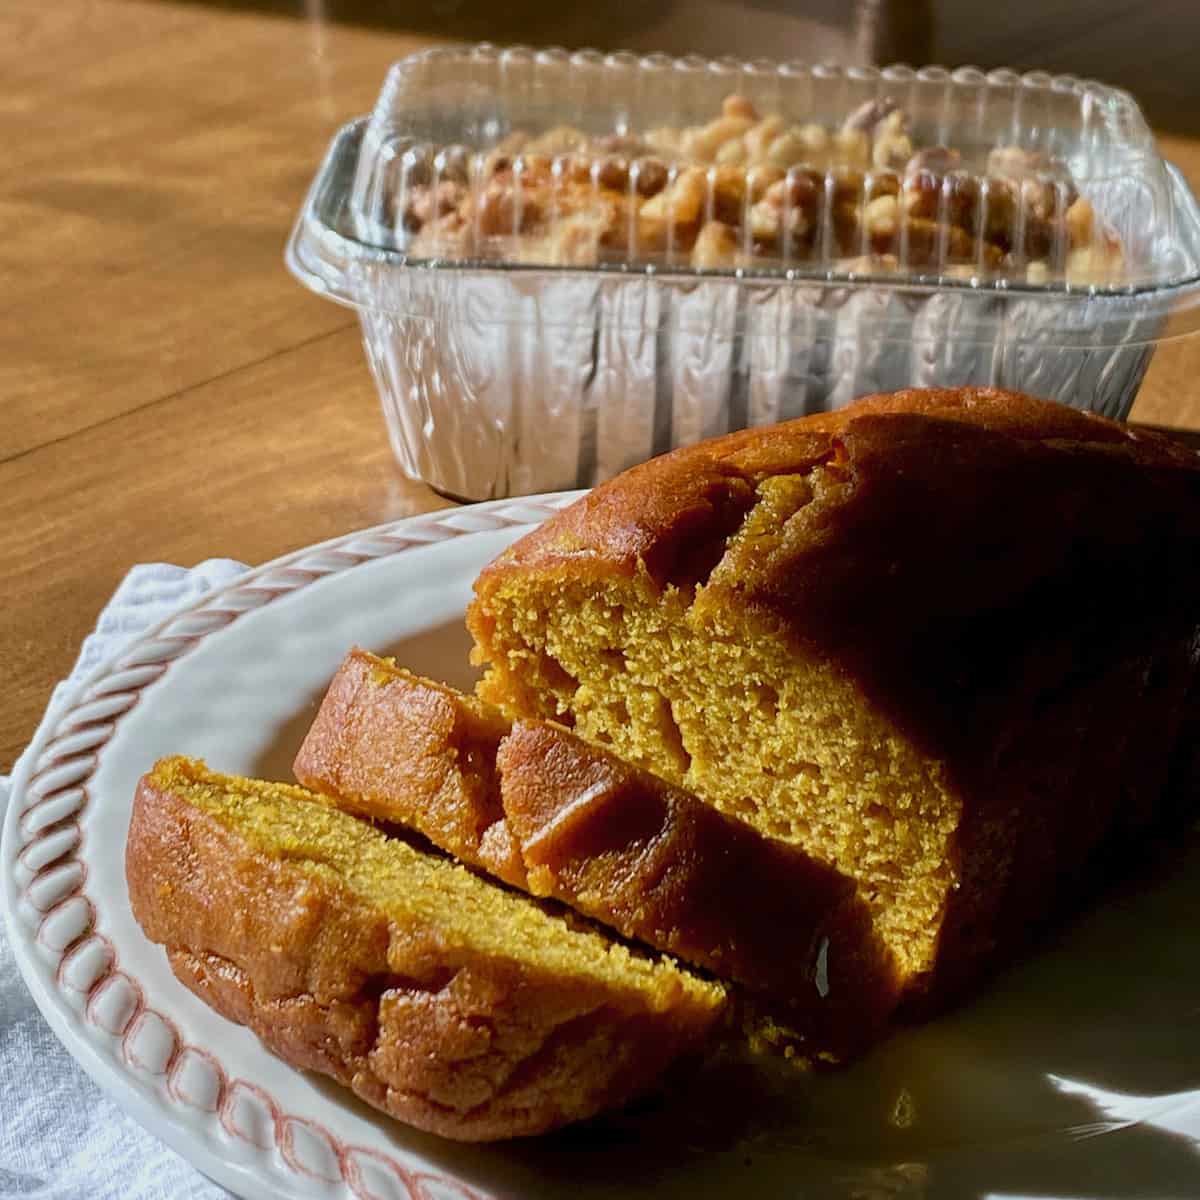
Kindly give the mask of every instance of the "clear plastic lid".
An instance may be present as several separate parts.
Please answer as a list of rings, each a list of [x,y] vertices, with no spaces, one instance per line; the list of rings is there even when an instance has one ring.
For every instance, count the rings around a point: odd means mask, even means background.
[[[969,283],[974,286],[1131,292],[1177,285],[1200,277],[1195,205],[1166,168],[1135,101],[1125,92],[1072,77],[942,68],[847,68],[483,46],[428,51],[393,66],[363,136],[349,206],[356,236],[367,245],[401,252],[413,265],[593,268]]]

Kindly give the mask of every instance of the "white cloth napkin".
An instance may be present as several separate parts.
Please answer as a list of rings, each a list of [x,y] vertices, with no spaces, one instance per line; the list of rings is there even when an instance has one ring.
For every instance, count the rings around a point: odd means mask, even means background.
[[[0,1198],[28,1200],[225,1200],[229,1195],[129,1118],[80,1069],[43,1020],[22,982],[0,919]],[[100,616],[95,632],[86,639],[70,677],[56,688],[42,724],[52,718],[69,684],[85,675],[147,627],[246,570],[244,564],[214,558],[190,570],[166,564],[140,564],[129,572]],[[8,803],[10,780],[0,775],[0,817]]]

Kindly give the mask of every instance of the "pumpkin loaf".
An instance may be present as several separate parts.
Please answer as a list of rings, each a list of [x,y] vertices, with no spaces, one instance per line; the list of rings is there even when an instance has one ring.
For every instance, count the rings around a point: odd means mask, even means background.
[[[898,998],[899,975],[851,878],[783,843],[549,721],[519,719],[512,726],[498,710],[443,684],[417,677],[363,650],[352,650],[335,677],[294,764],[296,778],[357,814],[410,826],[456,857],[537,895],[553,897],[633,938],[735,981],[757,996],[754,1007],[788,1030],[787,1045],[812,1057],[844,1058],[876,1037]]]
[[[727,1007],[725,991],[661,958],[639,955],[593,930],[573,925],[531,900],[483,881],[459,865],[413,848],[299,788],[217,775],[193,760],[162,759],[138,785],[129,833],[126,868],[133,911],[148,937],[164,945],[176,976],[218,1011],[252,1029],[271,1050],[291,1063],[332,1076],[370,1103],[405,1122],[449,1138],[479,1140],[535,1134],[623,1103],[654,1081],[671,1062],[704,1044]]]
[[[842,410],[709,441],[652,460],[601,486],[512,546],[480,575],[467,619],[485,675],[478,694],[513,715],[561,722],[772,837],[784,839],[856,880],[880,936],[898,961],[910,1009],[928,1008],[962,991],[1051,911],[1077,896],[1098,846],[1144,831],[1178,798],[1195,809],[1197,756],[1185,743],[1200,710],[1200,458],[1161,438],[1024,395],[990,389],[913,390],[865,399]]]

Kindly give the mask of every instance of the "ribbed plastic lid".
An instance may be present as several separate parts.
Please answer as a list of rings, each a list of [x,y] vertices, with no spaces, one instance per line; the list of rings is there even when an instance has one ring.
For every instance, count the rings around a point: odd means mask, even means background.
[[[1193,200],[1163,163],[1136,102],[1126,92],[1068,76],[896,67],[882,70],[483,46],[428,51],[393,66],[362,138],[348,205],[355,235],[362,245],[400,253],[412,265],[538,267],[885,280],[1057,291],[1140,291],[1178,285],[1200,276],[1200,223]]]

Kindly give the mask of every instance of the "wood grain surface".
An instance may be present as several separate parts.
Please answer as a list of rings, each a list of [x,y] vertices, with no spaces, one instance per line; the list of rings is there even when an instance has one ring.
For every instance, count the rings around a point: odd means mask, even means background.
[[[254,9],[225,4],[6,0],[0,7],[0,222],[0,551],[7,594],[0,609],[0,660],[6,683],[0,717],[0,772],[10,767],[104,602],[131,564],[158,559],[188,565],[215,555],[257,563],[323,538],[446,503],[400,474],[389,449],[353,314],[305,291],[281,263],[284,242],[317,163],[337,126],[369,108],[388,63],[448,35],[575,44],[603,38],[636,45],[635,30],[580,16],[580,6],[524,3],[508,13],[429,6],[266,2]],[[1200,430],[1200,338],[1160,348],[1137,402],[1135,420]],[[1173,111],[1163,149],[1200,188],[1200,131]],[[421,25],[402,28],[408,11],[421,7]],[[1019,48],[992,40],[987,53],[1003,55]],[[1047,0],[1038,11],[1065,12],[1062,0]],[[943,5],[932,8],[936,41]],[[1056,43],[1055,67],[1070,58]]]

